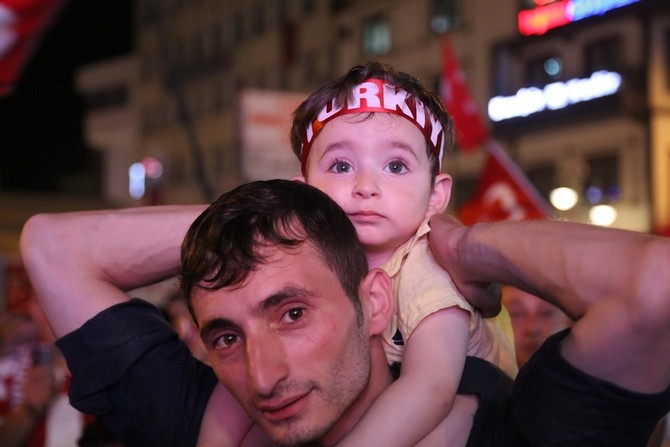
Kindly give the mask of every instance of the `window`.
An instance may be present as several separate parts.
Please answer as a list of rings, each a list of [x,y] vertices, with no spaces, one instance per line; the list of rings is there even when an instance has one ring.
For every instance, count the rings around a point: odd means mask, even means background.
[[[526,171],[526,175],[529,180],[535,187],[542,197],[548,200],[551,192],[556,186],[556,170],[554,165],[546,165],[531,168]]]
[[[216,113],[220,113],[224,110],[225,106],[225,92],[224,81],[221,76],[215,76],[210,85],[210,93],[209,95],[212,101],[212,110]]]
[[[526,85],[528,86],[543,87],[559,79],[563,72],[563,67],[561,59],[555,56],[544,56],[530,60],[526,65],[525,69]]]
[[[519,9],[534,9],[534,8],[543,6],[560,1],[558,0],[519,0]]]
[[[391,48],[391,36],[390,27],[387,19],[382,15],[378,15],[370,18],[365,21],[363,27],[363,50],[364,54],[372,56],[387,54]]]
[[[279,0],[276,2],[277,14],[277,23],[280,27],[284,25],[288,22],[289,16],[289,5],[287,4],[287,0]]]
[[[303,79],[306,85],[317,85],[319,81],[317,75],[317,54],[313,51],[309,51],[304,54],[303,61],[302,60]]]
[[[601,70],[608,70],[617,71],[621,65],[621,38],[617,36],[600,39],[585,46],[585,67],[588,73],[592,73]]]
[[[219,142],[213,145],[212,152],[212,174],[216,177],[222,175],[225,171],[224,167],[225,161],[226,148],[224,143]]]
[[[455,28],[461,20],[460,10],[461,6],[461,0],[432,0],[432,10],[430,27],[435,33],[442,34],[447,32]]]
[[[265,31],[266,27],[265,18],[265,9],[260,2],[256,2],[255,7],[252,9],[253,13],[253,32],[255,36],[262,35]]]
[[[494,51],[494,64],[493,62],[494,76],[492,77],[493,87],[493,96],[501,95],[508,96],[514,94],[524,81],[520,79],[521,75],[516,76],[518,70],[516,68],[520,65],[518,56],[514,49],[507,47],[502,47]]]
[[[236,42],[241,42],[244,38],[244,28],[243,17],[239,11],[233,14],[232,28],[233,30],[233,40]]]
[[[90,111],[104,110],[122,107],[128,103],[129,95],[128,89],[126,85],[115,85],[99,89],[84,96],[85,107]]]
[[[450,207],[454,207],[452,212],[457,213],[460,209],[460,208],[473,198],[481,179],[477,176],[474,177],[453,177],[453,185],[450,200]]]
[[[282,60],[283,68],[287,69],[293,66],[297,59],[298,49],[298,37],[297,28],[293,22],[287,22],[281,29],[281,38]]]
[[[583,184],[584,190],[584,195],[590,204],[595,204],[616,201],[620,198],[619,159],[618,155],[609,154],[592,157],[586,160],[588,171]]]
[[[303,15],[308,16],[314,13],[316,9],[317,3],[315,0],[302,0],[302,11]]]

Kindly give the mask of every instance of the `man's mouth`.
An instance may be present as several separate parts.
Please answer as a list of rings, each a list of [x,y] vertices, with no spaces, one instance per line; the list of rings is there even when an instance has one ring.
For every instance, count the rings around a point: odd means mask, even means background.
[[[274,401],[265,401],[257,404],[256,407],[265,419],[271,422],[278,422],[292,418],[301,412],[307,406],[307,396],[310,394],[308,393],[297,396],[293,396]]]

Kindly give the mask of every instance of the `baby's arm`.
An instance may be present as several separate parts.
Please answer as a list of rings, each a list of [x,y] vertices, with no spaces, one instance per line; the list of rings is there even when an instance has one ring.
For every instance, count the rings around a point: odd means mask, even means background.
[[[377,399],[350,433],[338,446],[383,445],[387,447],[398,446],[403,447],[415,445],[433,431],[450,413],[464,366],[469,330],[469,316],[467,312],[457,307],[450,307],[434,313],[424,318],[414,330],[406,344],[400,377],[385,390]],[[468,412],[458,412],[458,418],[469,417],[470,421],[463,421],[463,427],[470,427],[472,423],[472,414]],[[442,439],[440,445],[454,445],[447,439]]]

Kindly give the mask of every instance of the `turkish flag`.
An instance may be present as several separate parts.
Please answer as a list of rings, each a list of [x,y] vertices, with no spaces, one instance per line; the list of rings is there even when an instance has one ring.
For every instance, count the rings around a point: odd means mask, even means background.
[[[0,0],[0,96],[10,94],[20,74],[36,47],[45,30],[51,25],[55,17],[59,13],[66,2],[65,0]]]
[[[445,36],[442,40],[443,66],[440,87],[441,96],[446,109],[453,119],[455,130],[455,136],[459,147],[467,151],[471,151],[488,138],[489,134],[480,117],[477,106],[470,93],[463,73],[456,58],[452,46]]]
[[[486,145],[488,156],[475,196],[458,211],[458,217],[464,225],[470,225],[480,222],[487,222],[511,220],[518,220],[541,219],[550,217],[552,212],[550,207],[520,169],[498,144],[490,140]]]

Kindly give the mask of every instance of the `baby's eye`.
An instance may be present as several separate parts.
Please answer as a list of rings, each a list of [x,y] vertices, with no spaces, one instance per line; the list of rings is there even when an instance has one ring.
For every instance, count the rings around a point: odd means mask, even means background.
[[[341,173],[346,173],[351,171],[352,169],[351,165],[347,162],[346,161],[338,160],[332,165],[329,169],[330,172]]]
[[[395,174],[399,174],[403,173],[407,171],[407,167],[405,163],[399,160],[395,160],[390,162],[387,166],[388,171]]]

